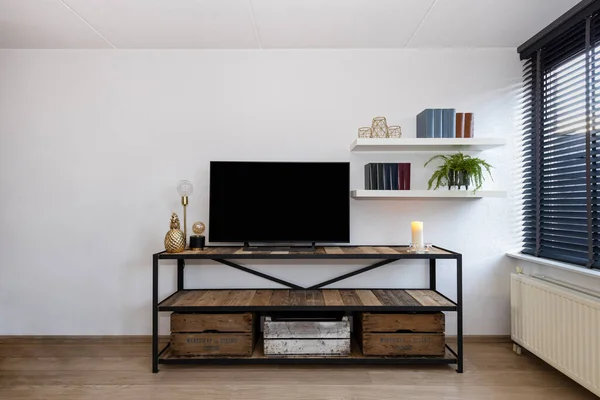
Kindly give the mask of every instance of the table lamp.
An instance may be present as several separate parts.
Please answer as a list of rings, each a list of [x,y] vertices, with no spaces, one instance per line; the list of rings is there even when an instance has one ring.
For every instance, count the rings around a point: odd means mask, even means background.
[[[183,217],[184,231],[185,241],[187,245],[187,225],[186,220],[187,222],[186,208],[188,204],[188,198],[193,192],[193,186],[191,182],[187,180],[182,180],[178,183],[177,190],[181,197],[181,201],[183,206]]]

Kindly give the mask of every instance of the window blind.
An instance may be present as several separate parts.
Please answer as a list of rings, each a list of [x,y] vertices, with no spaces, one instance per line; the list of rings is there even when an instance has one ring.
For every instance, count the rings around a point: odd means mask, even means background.
[[[600,232],[598,221],[600,211],[598,162],[600,151],[598,144],[600,135],[600,18],[596,13],[572,23],[556,37],[549,41],[526,57],[523,66],[524,85],[522,106],[523,120],[523,149],[522,158],[524,169],[523,196],[523,253],[571,263],[592,268],[600,268]]]

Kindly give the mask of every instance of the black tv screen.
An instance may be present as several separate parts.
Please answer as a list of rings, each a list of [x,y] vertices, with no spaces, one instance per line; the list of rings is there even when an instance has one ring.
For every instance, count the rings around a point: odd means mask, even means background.
[[[350,241],[349,223],[350,189],[349,163],[339,162],[219,162],[210,163],[209,238],[210,242],[278,242],[282,243],[317,242],[342,243]]]

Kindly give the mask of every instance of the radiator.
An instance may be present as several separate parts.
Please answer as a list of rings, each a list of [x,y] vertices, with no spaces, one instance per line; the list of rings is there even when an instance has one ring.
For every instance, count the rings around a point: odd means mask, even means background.
[[[600,298],[538,278],[520,274],[511,274],[511,336],[513,341],[534,354],[600,397]]]

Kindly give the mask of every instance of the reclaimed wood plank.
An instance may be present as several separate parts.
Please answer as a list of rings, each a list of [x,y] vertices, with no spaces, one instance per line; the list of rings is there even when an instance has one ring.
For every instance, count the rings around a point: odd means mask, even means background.
[[[264,339],[264,354],[268,356],[283,355],[350,355],[350,339]]]
[[[192,305],[193,306],[197,306],[201,307],[210,306],[214,304],[220,295],[220,291],[210,290],[208,290],[208,291],[198,298],[195,301]]]
[[[445,317],[443,313],[440,312],[436,313],[402,313],[388,314],[362,313],[362,332],[383,333],[385,332],[392,333],[400,331],[430,333],[443,333],[445,329]]]
[[[215,297],[215,301],[209,305],[212,306],[218,307],[224,306],[228,306],[233,296],[235,296],[237,292],[236,290],[219,290],[216,296]]]
[[[331,246],[329,247],[325,247],[324,249],[326,254],[345,254],[343,250],[339,247]]]
[[[409,249],[409,247],[407,246],[392,246],[391,249],[400,254],[407,254]]]
[[[182,294],[180,291],[173,294],[167,298],[162,302],[161,306],[172,306],[179,298]]]
[[[377,255],[378,253],[373,247],[369,246],[362,246],[358,248],[363,254],[366,254]]]
[[[252,332],[252,313],[232,314],[189,314],[171,313],[171,332],[176,332],[183,333],[187,332],[192,333],[198,333],[208,331],[231,332]]]
[[[375,296],[371,290],[356,290],[356,292],[362,303],[366,306],[380,306],[382,305],[378,298]]]
[[[339,290],[340,294],[346,306],[359,306],[363,305],[362,302],[359,297],[355,291],[356,290]]]
[[[325,306],[325,302],[323,294],[321,290],[307,290],[306,293],[306,304],[309,306]]]
[[[447,306],[451,307],[455,305],[434,291],[430,290],[406,290],[406,292],[414,298],[420,303],[424,305],[431,306]]]
[[[344,254],[355,255],[359,254],[363,254],[363,252],[358,248],[360,247],[353,246],[350,246],[346,247],[342,247],[341,249],[343,250]]]
[[[324,296],[325,305],[330,306],[343,306],[344,304],[343,300],[338,290],[332,289],[324,289],[326,290],[322,290],[323,298]]]
[[[290,293],[290,306],[306,306],[306,291],[304,290],[291,290]]]
[[[432,298],[426,292],[419,290],[407,290],[407,293],[420,303],[421,305],[426,306],[439,306],[438,302],[436,301]]]
[[[290,303],[290,290],[284,289],[277,289],[279,290],[274,290],[270,300],[270,306],[288,306]]]
[[[292,320],[280,321],[273,321],[271,317],[265,317],[263,335],[265,339],[350,339],[350,323],[348,317],[343,317],[343,319],[338,321],[296,321]]]
[[[253,252],[252,251],[248,251],[246,250],[242,247],[243,248],[240,248],[233,253],[236,254],[253,254]]]
[[[211,254],[228,255],[236,253],[239,250],[244,248],[242,247],[237,246],[235,247],[219,247],[214,249],[216,250],[210,253]]]
[[[237,294],[236,299],[232,305],[235,306],[248,306],[250,303],[256,292],[256,290],[250,289],[252,290],[247,290],[239,291],[242,293],[238,295]]]
[[[396,306],[396,299],[393,297],[389,295],[389,290],[379,289],[381,290],[373,290],[374,295],[379,299],[383,306]]]
[[[401,356],[399,355],[412,356],[442,356],[445,351],[445,338],[443,333],[420,333],[416,334],[408,333],[364,333],[362,342],[363,353],[366,355]]]
[[[397,305],[406,306],[418,306],[422,305],[418,302],[404,290],[398,290],[389,290],[387,295],[394,299],[395,299]]]
[[[256,290],[256,292],[252,299],[250,303],[251,306],[268,306],[272,295],[273,294],[273,290]]]
[[[191,291],[186,291],[182,293],[182,295],[178,297],[178,299],[171,305],[180,307],[183,306],[188,306],[194,303],[197,299],[199,297],[207,291],[201,290],[203,291],[197,290],[189,290]]]
[[[384,246],[376,246],[378,247],[373,247],[378,253],[385,254],[399,254],[398,252],[390,247]]]
[[[178,355],[193,356],[216,355],[228,355],[251,356],[253,348],[253,338],[251,333],[171,333],[171,350],[173,354]]]

